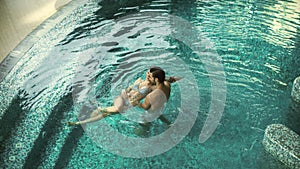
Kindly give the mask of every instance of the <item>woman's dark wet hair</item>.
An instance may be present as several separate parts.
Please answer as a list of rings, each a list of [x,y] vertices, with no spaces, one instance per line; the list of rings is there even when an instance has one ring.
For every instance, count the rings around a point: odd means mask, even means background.
[[[156,70],[152,72],[151,71],[153,78],[158,78],[158,81],[161,83],[163,83],[165,79],[165,73],[161,68],[160,70]]]

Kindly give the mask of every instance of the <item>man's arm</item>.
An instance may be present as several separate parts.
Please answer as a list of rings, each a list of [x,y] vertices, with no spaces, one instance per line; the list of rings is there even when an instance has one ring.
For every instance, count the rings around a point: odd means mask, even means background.
[[[139,103],[138,106],[146,110],[150,109],[151,106],[150,101],[148,96],[144,99],[146,100],[142,103]]]

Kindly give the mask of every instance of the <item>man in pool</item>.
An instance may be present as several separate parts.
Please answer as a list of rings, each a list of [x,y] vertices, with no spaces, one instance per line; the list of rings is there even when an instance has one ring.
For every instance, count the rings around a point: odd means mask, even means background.
[[[113,106],[105,108],[98,108],[91,113],[91,117],[85,120],[76,122],[68,122],[68,125],[77,125],[84,124],[100,120],[100,119],[104,118],[109,115],[120,113],[121,113],[133,106],[137,106],[133,103],[138,103],[139,101],[143,99],[151,92],[155,89],[156,85],[155,86],[155,81],[151,81],[149,80],[152,72],[159,70],[163,72],[165,72],[159,67],[153,67],[148,70],[146,77],[146,79],[144,82],[142,79],[138,79],[133,85],[126,90],[122,90],[121,95],[117,97],[114,101],[114,102]],[[182,78],[177,78],[171,77],[167,80],[169,84],[177,81],[181,79]],[[162,116],[158,117],[164,122],[168,124],[169,126],[170,122],[167,119]],[[167,99],[170,96],[168,95]]]
[[[166,81],[165,78],[165,72],[161,69],[153,71],[149,74],[149,78],[150,83],[155,84],[155,88],[152,92],[147,95],[144,102],[140,104],[140,100],[138,100],[132,104],[135,106],[137,105],[147,111],[148,116],[146,116],[144,120],[144,124],[140,124],[143,125],[141,126],[148,127],[150,123],[149,122],[155,117],[159,116],[159,119],[168,124],[169,126],[171,123],[161,115],[165,107],[165,103],[166,103],[170,96],[171,88],[171,83],[172,81]],[[172,80],[175,81],[180,80],[175,78]]]

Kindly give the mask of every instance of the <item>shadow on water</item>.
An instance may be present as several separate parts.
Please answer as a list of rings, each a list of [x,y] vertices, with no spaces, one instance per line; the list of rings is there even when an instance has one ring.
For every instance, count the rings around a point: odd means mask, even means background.
[[[76,148],[78,145],[79,140],[83,134],[84,132],[84,131],[81,126],[78,126],[74,127],[70,134],[68,136],[66,140],[64,145],[63,146],[59,155],[59,157],[56,163],[54,168],[57,169],[65,168],[67,167],[69,162],[72,157],[73,152]]]
[[[46,157],[47,153],[47,147],[55,145],[56,139],[59,133],[63,128],[66,124],[61,122],[61,120],[66,118],[65,114],[71,110],[73,104],[72,95],[71,93],[62,98],[54,108],[49,117],[47,121],[43,127],[38,137],[35,142],[33,147],[27,156],[25,164],[23,168],[30,168],[34,167],[35,168],[41,165],[44,160],[50,157]],[[62,150],[60,154],[65,154],[64,155],[64,158],[61,158],[61,155],[58,161],[61,163],[69,159],[71,155],[74,148],[77,144],[78,139],[82,136],[83,130],[81,129],[74,128],[72,132],[68,136]],[[64,147],[68,147],[67,149]]]
[[[3,157],[2,154],[4,152],[5,148],[5,141],[9,140],[9,137],[10,139],[12,133],[21,121],[24,119],[26,110],[22,109],[22,103],[25,99],[20,96],[20,92],[21,93],[25,91],[20,91],[18,95],[17,94],[5,112],[3,117],[0,120],[0,163],[2,163],[4,159],[1,159]]]

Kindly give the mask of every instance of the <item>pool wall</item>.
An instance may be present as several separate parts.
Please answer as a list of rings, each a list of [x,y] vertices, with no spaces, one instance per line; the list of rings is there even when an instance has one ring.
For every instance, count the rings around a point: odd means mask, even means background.
[[[59,23],[65,18],[72,13],[74,9],[78,8],[79,3],[74,0],[74,2],[71,2],[67,5],[63,7],[43,22],[38,26],[19,43],[2,61],[0,65],[0,83],[20,59],[22,57],[32,48],[34,44],[38,42],[40,39],[44,37],[44,35],[53,29],[58,29],[54,26],[58,23]],[[81,5],[85,4],[84,3],[83,1]]]

